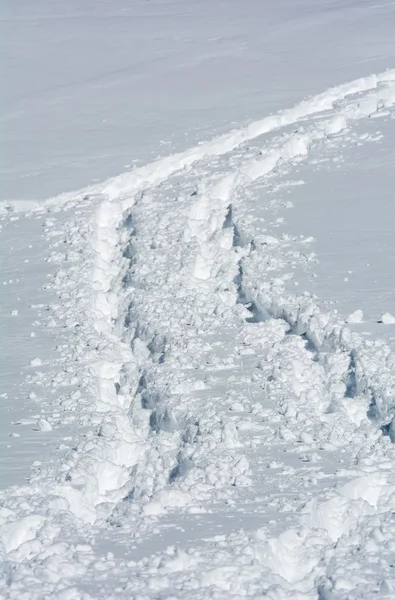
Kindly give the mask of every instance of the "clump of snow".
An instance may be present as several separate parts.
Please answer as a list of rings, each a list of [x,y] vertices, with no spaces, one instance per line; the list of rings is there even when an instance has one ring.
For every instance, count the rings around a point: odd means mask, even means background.
[[[37,357],[37,358],[31,360],[30,362],[30,366],[34,367],[43,365],[42,364],[42,360],[41,359]]]
[[[352,313],[345,319],[346,323],[350,324],[354,324],[361,323],[363,319],[363,312],[361,309],[357,309]]]
[[[52,430],[52,426],[51,425],[46,419],[42,418],[40,418],[37,422],[37,426],[40,431],[50,431]]]
[[[379,323],[388,324],[395,324],[395,316],[388,312],[384,312],[381,316]]]

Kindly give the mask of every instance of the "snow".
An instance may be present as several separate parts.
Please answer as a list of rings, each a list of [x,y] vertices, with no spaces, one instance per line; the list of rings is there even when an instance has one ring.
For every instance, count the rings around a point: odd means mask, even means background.
[[[249,3],[118,2],[49,4],[41,0],[33,8],[24,3],[9,5],[4,18],[10,77],[4,112],[7,154],[1,238],[6,257],[1,278],[6,293],[1,312],[7,351],[1,382],[3,421],[0,440],[5,450],[0,505],[1,596],[8,599],[159,599],[335,599],[392,598],[394,591],[395,405],[391,249],[391,205],[395,76],[392,37],[395,13],[392,4],[349,2]],[[359,290],[360,261],[374,265]],[[380,222],[365,235],[373,214]],[[343,228],[347,214],[354,228]]]
[[[2,14],[3,42],[6,53],[5,74],[7,78],[2,115],[7,152],[2,163],[3,200],[38,200],[103,179],[132,167],[191,146],[213,134],[227,131],[230,124],[244,123],[292,105],[302,98],[342,82],[385,70],[395,58],[393,43],[393,7],[388,3],[341,2],[305,0],[297,5],[291,0],[274,1],[264,10],[258,0],[248,0],[248,7],[236,0],[188,2],[162,0],[102,1],[86,0],[83,5],[76,0],[66,3],[39,0],[33,5],[25,1],[7,3]]]
[[[348,146],[342,145],[341,154],[335,149],[316,157],[299,166],[297,175],[287,175],[283,177],[282,187],[272,192],[280,201],[287,202],[291,190],[294,208],[277,230],[290,234],[296,231],[301,232],[307,237],[311,234],[310,220],[314,220],[314,238],[308,246],[315,253],[318,260],[311,262],[311,268],[304,272],[300,270],[296,275],[299,285],[310,290],[326,302],[328,307],[337,309],[344,319],[358,308],[364,312],[364,322],[358,327],[362,334],[386,339],[391,346],[395,349],[395,338],[391,330],[378,323],[383,312],[394,313],[394,258],[392,250],[393,238],[391,225],[395,220],[394,204],[392,200],[393,174],[389,165],[393,159],[394,137],[393,119],[370,119],[356,128],[352,143]],[[304,184],[293,185],[295,178]],[[284,214],[280,207],[279,214]]]
[[[351,324],[361,323],[363,320],[363,312],[361,309],[357,309],[346,318],[346,323]]]
[[[386,312],[382,314],[379,322],[380,322],[387,325],[390,324],[395,324],[395,317],[390,313]]]

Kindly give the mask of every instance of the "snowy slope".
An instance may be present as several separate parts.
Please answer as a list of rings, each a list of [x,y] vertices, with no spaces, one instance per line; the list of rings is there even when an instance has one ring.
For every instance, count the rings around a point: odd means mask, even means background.
[[[313,0],[279,0],[263,4],[260,0],[199,1],[163,0],[91,0],[62,2],[58,0],[4,2],[1,18],[4,75],[7,82],[3,92],[0,122],[7,150],[1,162],[2,200],[43,199],[61,192],[75,189],[124,171],[126,167],[150,162],[159,154],[163,156],[195,145],[198,141],[229,129],[229,123],[244,123],[292,105],[304,97],[345,81],[383,70],[394,63],[394,11],[392,2]]]
[[[336,314],[325,314],[310,295],[286,294],[283,285],[293,265],[308,260],[308,241],[269,235],[250,210],[256,188],[298,165],[305,157],[352,141],[353,124],[384,111],[389,119],[395,100],[395,71],[387,71],[330,90],[275,115],[180,154],[171,156],[76,195],[63,195],[37,210],[54,210],[53,228],[60,208],[74,208],[71,220],[55,236],[53,259],[61,264],[55,282],[61,302],[53,309],[55,321],[74,330],[74,342],[63,347],[64,364],[77,365],[65,375],[77,380],[80,391],[71,393],[63,410],[77,410],[92,429],[60,462],[47,469],[36,469],[28,487],[4,491],[2,538],[7,557],[4,570],[6,597],[21,597],[29,580],[28,597],[158,597],[235,597],[250,596],[314,598],[318,597],[363,598],[376,591],[391,594],[392,511],[395,492],[393,432],[395,357],[383,343],[366,342],[341,323]],[[138,541],[155,535],[165,516],[178,514],[176,521],[183,530],[181,515],[195,515],[209,526],[218,510],[220,535],[161,550],[145,558],[138,554]],[[240,511],[251,518],[250,527],[230,529],[220,519]],[[137,541],[137,560],[127,557],[130,537]],[[380,544],[380,563],[375,561]]]
[[[379,152],[391,163],[395,107],[395,70],[380,70],[391,65],[390,6],[356,2],[294,5],[284,1],[265,13],[252,1],[249,15],[235,3],[212,5],[212,20],[194,28],[196,57],[203,54],[200,36],[217,27],[229,44],[226,56],[217,38],[204,75],[215,73],[220,55],[226,64],[252,32],[242,59],[250,65],[253,45],[263,65],[260,24],[267,26],[267,39],[281,84],[271,81],[265,105],[261,84],[255,97],[250,86],[258,72],[238,69],[240,85],[227,102],[212,102],[227,74],[213,78],[213,87],[201,86],[211,106],[204,112],[204,95],[196,99],[196,111],[188,112],[188,94],[180,99],[187,119],[169,119],[169,130],[190,132],[190,144],[178,138],[162,159],[147,160],[166,128],[156,127],[151,141],[123,138],[146,164],[105,181],[49,199],[24,215],[4,208],[2,242],[19,266],[5,264],[4,287],[10,290],[1,319],[13,323],[6,337],[14,344],[2,384],[10,391],[5,407],[26,424],[12,426],[38,429],[33,438],[14,438],[1,467],[7,470],[6,486],[26,474],[26,454],[37,460],[26,484],[2,489],[0,504],[1,596],[8,599],[179,598],[357,599],[394,597],[395,411],[395,354],[376,334],[391,324],[372,329],[378,301],[362,297],[350,273],[348,280],[355,297],[348,306],[334,277],[344,269],[356,271],[361,253],[341,245],[342,215],[329,227],[329,195],[336,195],[340,211],[353,190],[358,201],[367,194],[352,239],[366,245],[366,262],[373,258],[361,224],[369,222],[370,177],[357,183],[356,168],[373,169],[376,157],[382,193],[377,196],[378,212],[387,214],[390,231],[392,176]],[[111,41],[131,10],[158,18],[150,31],[180,31],[180,23],[208,10],[205,2],[181,10],[177,3],[122,4],[102,3],[97,20],[74,4],[55,5],[53,38],[62,41],[55,25],[69,21],[105,28]],[[105,169],[97,163],[85,135],[79,141],[86,152],[71,180],[61,151],[58,166],[71,185],[60,185],[59,170],[38,178],[37,193],[10,177],[10,198],[41,198],[43,190],[63,189],[120,168],[112,151],[123,136],[104,141],[108,152]],[[177,80],[194,92],[188,78],[199,74],[192,52],[183,54]],[[382,279],[384,291],[383,310],[391,310],[391,271],[384,261]],[[42,12],[12,14],[9,21],[44,23],[46,12]],[[362,307],[372,322],[344,323],[348,310]],[[64,89],[80,89],[85,77],[74,65]],[[329,56],[326,35],[344,30],[348,35]],[[351,55],[352,39],[361,35],[361,21],[368,44]],[[151,86],[159,74],[152,56],[145,50]],[[29,334],[35,310],[34,336],[20,354],[17,340]],[[71,109],[62,93],[55,103],[60,111]],[[101,71],[104,92],[115,71]],[[73,155],[75,128],[63,145]],[[332,244],[340,245],[340,257],[330,262]],[[25,99],[24,118],[32,120],[30,100]],[[223,133],[229,118],[244,122]],[[318,192],[326,209],[312,210]],[[388,237],[380,247],[382,257],[392,248]],[[312,43],[321,54],[306,61]],[[22,296],[36,293],[27,311]],[[24,404],[28,390],[39,391],[29,404]],[[125,81],[129,86],[137,71],[135,63]],[[343,84],[328,88],[336,73]],[[31,269],[22,266],[28,247]],[[20,384],[10,378],[24,368]],[[170,80],[163,85],[174,100]],[[91,106],[95,86],[87,86]],[[337,53],[350,59],[337,65]],[[302,57],[306,68],[293,71]],[[182,61],[192,60],[185,76]],[[340,312],[329,310],[335,300]],[[28,367],[28,357],[40,356]]]

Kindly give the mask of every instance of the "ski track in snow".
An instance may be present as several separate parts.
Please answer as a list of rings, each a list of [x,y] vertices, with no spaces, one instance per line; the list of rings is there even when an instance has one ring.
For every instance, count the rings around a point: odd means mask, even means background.
[[[394,441],[395,358],[384,343],[363,341],[333,314],[322,313],[314,296],[285,294],[283,286],[294,264],[309,260],[308,243],[286,236],[279,239],[267,234],[250,212],[255,185],[291,168],[319,148],[346,141],[354,122],[392,109],[395,102],[395,70],[335,87],[294,107],[178,155],[174,155],[75,194],[65,194],[48,202],[43,210],[52,213],[47,225],[53,248],[50,260],[60,264],[54,284],[61,301],[53,310],[55,320],[73,333],[73,343],[63,346],[63,367],[50,385],[62,391],[58,409],[66,416],[74,412],[87,433],[61,462],[34,472],[28,486],[5,490],[1,495],[2,597],[11,599],[184,598],[356,599],[394,596],[395,506]],[[242,512],[254,522],[251,528],[234,527],[219,536],[213,530],[202,545],[178,544],[155,551],[155,540],[146,558],[129,558],[126,549],[156,535],[167,516],[199,522],[222,512],[234,520]],[[64,233],[56,230],[57,218],[64,211],[72,210]]]

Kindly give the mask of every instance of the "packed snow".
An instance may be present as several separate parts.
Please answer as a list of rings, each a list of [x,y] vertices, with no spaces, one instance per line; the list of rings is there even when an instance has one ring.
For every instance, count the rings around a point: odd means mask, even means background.
[[[349,2],[203,2],[153,1],[51,4],[42,0],[33,6],[23,3],[8,6],[4,17],[10,81],[4,114],[6,150],[1,226],[3,297],[0,316],[5,331],[1,385],[0,597],[8,600],[177,599],[357,600],[395,597],[395,337],[393,213],[395,93],[394,45],[395,8],[391,3]],[[45,66],[47,78],[35,76]],[[102,126],[110,112],[114,121]]]

